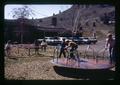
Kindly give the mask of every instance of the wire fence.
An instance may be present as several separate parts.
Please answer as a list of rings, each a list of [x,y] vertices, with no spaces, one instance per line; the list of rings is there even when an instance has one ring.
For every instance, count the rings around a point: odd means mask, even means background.
[[[60,53],[60,46],[52,46],[48,45],[45,52],[44,50],[42,50],[40,45],[39,47],[38,54],[35,53],[35,48],[34,44],[18,44],[16,45],[11,45],[11,49],[8,51],[10,51],[9,53],[11,54],[7,55],[5,51],[5,56],[10,57],[19,58],[23,58],[27,57],[30,58],[28,57],[39,56],[45,56],[52,57],[54,62],[54,59],[58,59],[56,60],[60,59],[58,57]],[[76,60],[78,60],[79,62],[80,58],[89,59],[93,59],[97,62],[100,62],[98,61],[102,59],[104,60],[108,60],[109,58],[109,53],[107,49],[104,49],[104,46],[103,48],[98,50],[99,51],[95,50],[95,48],[89,45],[83,50],[82,51],[78,49],[78,50],[73,51],[73,55],[76,56]],[[69,61],[70,57],[70,49],[67,49],[66,51],[66,55]]]

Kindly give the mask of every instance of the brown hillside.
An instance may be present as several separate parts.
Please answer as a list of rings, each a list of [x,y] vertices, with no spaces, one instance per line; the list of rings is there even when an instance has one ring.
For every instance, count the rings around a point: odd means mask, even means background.
[[[95,20],[96,22],[96,30],[98,34],[98,37],[100,37],[99,34],[105,36],[105,34],[109,31],[113,31],[114,33],[114,25],[105,25],[100,19],[100,17],[104,15],[106,13],[108,14],[112,12],[114,13],[115,9],[115,7],[111,6],[107,5],[109,6],[96,5],[82,6],[81,4],[80,9],[80,21],[85,32],[84,31],[84,36],[88,36],[89,35],[90,37],[92,26],[92,24]],[[57,23],[56,27],[63,28],[65,28],[69,30],[72,30],[75,17],[76,17],[77,11],[77,5],[73,5],[71,8],[63,12],[53,16],[41,19],[35,20],[36,22],[33,24],[39,24],[39,26],[46,26],[51,27],[52,25],[51,26],[52,17],[56,17],[57,19]],[[88,22],[89,26],[85,26],[87,25],[84,23]],[[116,16],[112,16],[110,17],[114,17]]]

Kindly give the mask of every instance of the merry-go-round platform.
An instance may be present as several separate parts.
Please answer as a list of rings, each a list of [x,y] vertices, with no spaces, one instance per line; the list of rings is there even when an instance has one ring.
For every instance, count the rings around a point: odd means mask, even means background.
[[[115,64],[110,64],[110,58],[108,57],[109,55],[108,56],[108,51],[104,49],[101,50],[95,53],[95,50],[91,47],[88,45],[86,49],[83,54],[85,55],[80,54],[78,50],[73,51],[73,54],[74,58],[72,58],[72,55],[70,58],[70,53],[69,49],[68,51],[66,51],[67,56],[66,58],[62,57],[60,58],[58,57],[59,53],[60,50],[56,48],[54,51],[53,56],[54,56],[52,60],[49,61],[54,65],[54,66],[68,68],[72,69],[76,69],[91,70],[107,70],[112,68],[115,67]],[[92,54],[89,54],[89,50],[91,53]],[[91,58],[88,57],[91,56]]]
[[[114,67],[114,65],[109,64],[109,60],[99,60],[99,62],[96,62],[95,59],[88,59],[80,58],[80,60],[78,61],[73,59],[61,58],[56,58],[50,61],[53,65],[54,65],[58,67],[70,68],[73,69],[82,69],[86,70],[84,69],[88,70],[86,69],[91,70],[98,70],[105,69],[109,69]]]

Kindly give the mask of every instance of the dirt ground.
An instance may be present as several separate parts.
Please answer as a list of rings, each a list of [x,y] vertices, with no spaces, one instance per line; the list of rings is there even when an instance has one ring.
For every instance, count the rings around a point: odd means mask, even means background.
[[[66,71],[61,70],[57,71],[56,70],[57,68],[49,61],[53,59],[53,47],[49,47],[47,48],[47,52],[39,51],[39,55],[35,54],[34,55],[34,51],[32,48],[30,56],[28,56],[28,50],[23,48],[19,49],[19,55],[18,52],[17,54],[18,50],[16,47],[13,47],[11,51],[11,54],[9,58],[5,56],[4,59],[5,57],[5,79],[11,80],[93,80],[98,79],[113,80],[114,78],[114,72],[115,68],[111,68],[114,70],[104,71],[99,71],[101,72],[95,71],[86,71],[88,72],[83,71],[79,71],[79,72],[74,70],[72,71],[68,69],[65,69]],[[96,51],[97,52],[101,50],[104,45],[104,43],[102,40],[95,45],[91,45]],[[82,54],[88,45],[80,45],[78,49]],[[91,52],[93,51],[91,50],[90,50]],[[106,77],[105,75],[106,73]]]

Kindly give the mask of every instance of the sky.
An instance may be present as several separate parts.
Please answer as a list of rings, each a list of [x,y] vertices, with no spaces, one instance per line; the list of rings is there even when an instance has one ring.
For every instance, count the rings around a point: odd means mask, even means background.
[[[37,19],[51,16],[54,14],[52,13],[57,14],[59,13],[60,10],[62,12],[66,10],[72,6],[73,5],[67,4],[68,5],[63,5],[55,4],[57,5],[53,4],[55,5],[50,4],[44,5],[46,4],[42,5],[28,5],[30,4],[26,5],[32,10],[34,11],[32,12],[36,15],[31,15],[29,18],[29,19],[34,18],[32,19]],[[15,19],[12,17],[13,13],[12,15],[13,8],[20,8],[24,5],[20,4],[15,4],[17,5],[13,4],[7,4],[6,6],[5,4],[4,11],[4,19]]]

